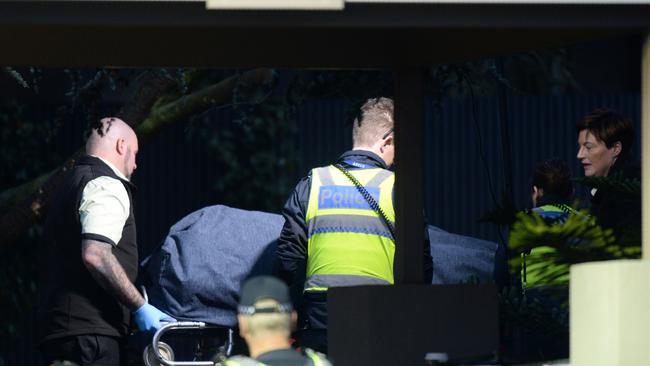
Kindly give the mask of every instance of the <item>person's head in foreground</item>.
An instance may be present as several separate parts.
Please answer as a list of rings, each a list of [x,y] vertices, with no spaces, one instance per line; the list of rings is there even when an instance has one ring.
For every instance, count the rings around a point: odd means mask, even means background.
[[[290,349],[290,334],[296,323],[297,316],[292,306],[288,286],[276,278],[269,276],[252,277],[243,284],[238,309],[238,318],[241,336],[245,339],[249,347],[251,357],[255,358],[262,353],[277,349]]]

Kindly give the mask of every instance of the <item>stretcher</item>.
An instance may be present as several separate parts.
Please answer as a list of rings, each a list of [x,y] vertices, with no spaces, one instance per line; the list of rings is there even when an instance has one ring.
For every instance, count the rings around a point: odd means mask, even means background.
[[[249,211],[218,205],[204,208],[188,215],[173,226],[159,248],[143,261],[142,265],[146,290],[150,304],[180,321],[165,325],[157,332],[143,353],[143,360],[147,366],[206,366],[218,363],[231,355],[245,352],[245,346],[237,334],[237,308],[240,286],[245,279],[258,275],[272,274],[277,243],[284,221],[281,215],[255,211]],[[454,284],[470,282],[490,283],[494,280],[495,256],[498,247],[496,243],[450,233],[429,224],[428,232],[433,260],[433,273],[432,284]],[[183,336],[193,339],[191,343],[174,340]]]
[[[236,352],[245,351],[245,344],[237,334],[237,307],[241,282],[250,277],[272,273],[275,248],[284,220],[280,215],[254,211],[249,211],[218,205],[204,208],[190,214],[171,227],[169,232],[161,244],[141,265],[146,296],[149,303],[179,321],[165,324],[156,332],[142,354],[143,361],[146,366],[205,366],[218,364]]]

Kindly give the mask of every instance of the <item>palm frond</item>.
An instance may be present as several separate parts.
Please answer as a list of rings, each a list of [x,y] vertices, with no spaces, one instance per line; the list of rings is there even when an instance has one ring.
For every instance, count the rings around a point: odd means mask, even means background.
[[[526,273],[538,283],[553,285],[568,283],[569,265],[584,262],[615,259],[636,258],[640,255],[640,246],[630,246],[616,240],[611,229],[604,229],[597,225],[594,217],[589,216],[586,211],[581,211],[577,214],[570,215],[564,223],[551,224],[535,213],[519,213],[510,233],[509,246],[515,253],[526,254],[525,257],[517,256],[509,261],[510,268],[514,271],[520,270],[524,260],[526,265]]]
[[[578,183],[591,188],[595,188],[616,195],[621,199],[638,201],[641,196],[641,183],[639,179],[633,178],[628,178],[620,176],[610,176],[606,177],[586,177],[574,178],[573,180]]]

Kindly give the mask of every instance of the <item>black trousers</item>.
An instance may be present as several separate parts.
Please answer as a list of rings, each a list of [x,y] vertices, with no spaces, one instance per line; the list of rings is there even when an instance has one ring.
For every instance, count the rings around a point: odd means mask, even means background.
[[[327,354],[328,350],[327,335],[327,329],[305,329],[300,331],[299,336],[299,343],[302,348],[308,348],[322,353]]]
[[[54,363],[54,361],[69,361],[74,363],[79,366],[118,366],[122,365],[122,340],[118,338],[99,335],[80,335],[76,336],[69,336],[46,341],[40,345],[40,349],[43,360],[43,365],[48,366]]]
[[[306,322],[303,326],[299,333],[299,342],[301,346],[323,353],[327,354],[327,292],[321,291],[315,291],[311,292],[307,291],[303,294],[303,305],[304,316]]]

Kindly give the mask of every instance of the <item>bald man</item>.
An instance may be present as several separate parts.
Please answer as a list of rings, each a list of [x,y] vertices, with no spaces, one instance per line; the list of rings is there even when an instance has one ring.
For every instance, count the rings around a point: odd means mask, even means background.
[[[122,342],[128,331],[131,311],[139,328],[145,331],[154,331],[159,328],[161,320],[174,320],[146,302],[134,285],[138,270],[138,255],[132,195],[135,188],[129,180],[137,167],[138,138],[130,126],[118,118],[104,118],[92,129],[86,144],[86,155],[79,159],[54,197],[44,229],[40,268],[39,336],[43,360],[47,366],[57,360],[71,361],[79,365],[119,365],[123,363]]]

